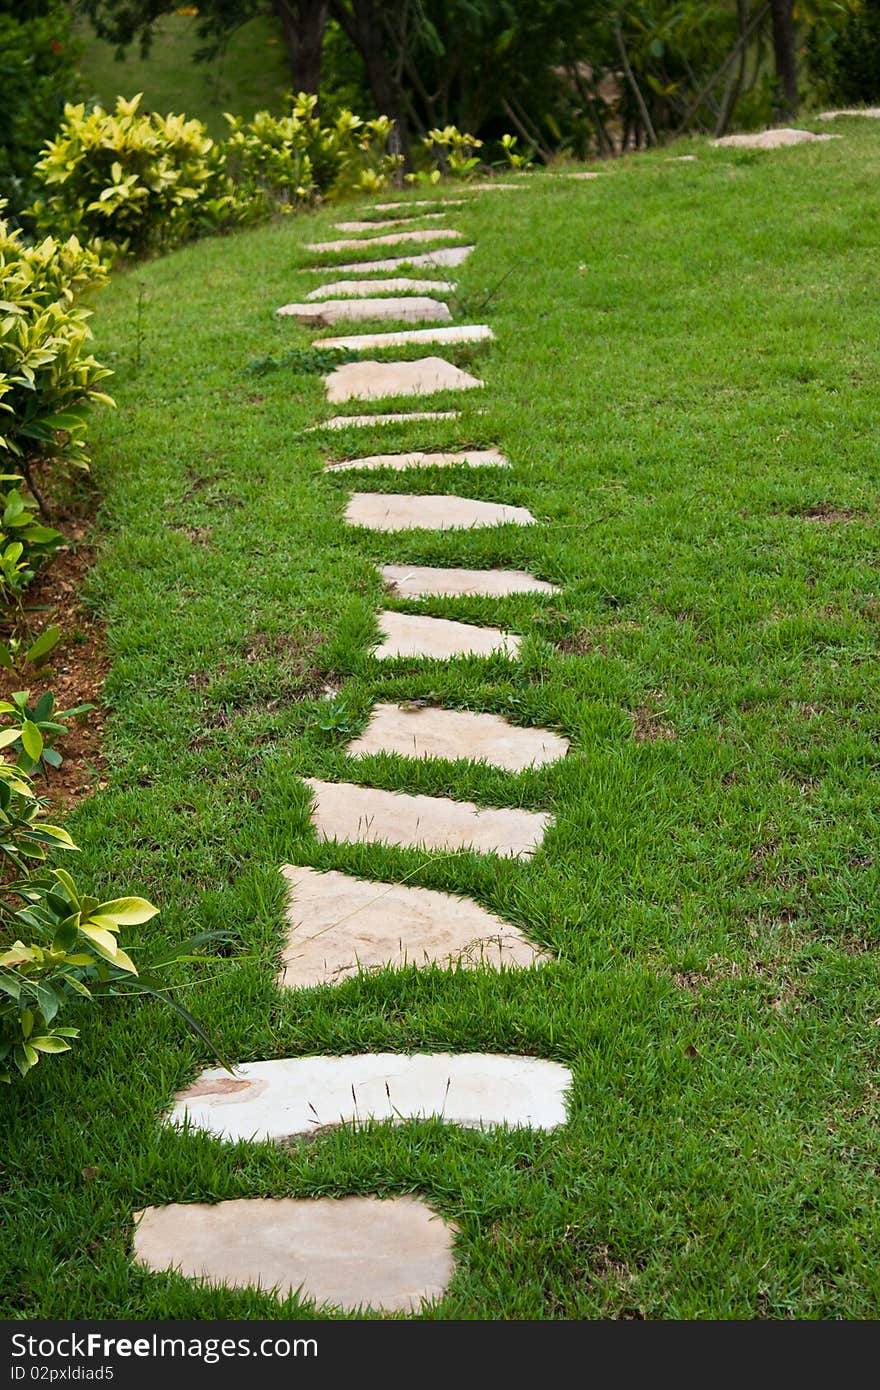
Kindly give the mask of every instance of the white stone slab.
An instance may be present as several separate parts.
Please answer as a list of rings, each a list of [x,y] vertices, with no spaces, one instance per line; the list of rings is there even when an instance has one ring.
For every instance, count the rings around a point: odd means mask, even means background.
[[[577,171],[577,172],[563,173],[562,177],[573,180],[578,180],[582,181],[595,179],[602,176],[599,172],[589,171]]]
[[[320,839],[442,850],[470,850],[480,853],[493,853],[506,858],[529,858],[542,842],[546,829],[553,823],[550,814],[513,808],[489,808],[447,798],[416,795],[308,778],[304,781],[314,794],[312,819]]]
[[[344,221],[333,224],[335,230],[347,233],[356,233],[378,231],[387,228],[409,224],[414,219],[410,217],[391,217],[379,219],[356,221]],[[448,214],[444,211],[434,211],[416,214],[419,220],[432,220],[441,219]]]
[[[395,245],[406,243],[426,243],[431,241],[460,239],[463,234],[455,229],[447,228],[431,228],[405,231],[397,231],[372,237],[344,238],[325,242],[305,244],[304,249],[311,252],[338,252],[349,250],[370,249],[374,247]]]
[[[558,586],[537,579],[526,572],[501,570],[483,570],[405,565],[386,565],[381,568],[382,579],[398,596],[412,598],[428,596],[502,596],[516,593],[533,592],[554,593],[559,592]]]
[[[359,275],[383,273],[392,273],[403,268],[425,268],[430,269],[455,267],[464,263],[475,248],[470,246],[443,248],[428,253],[377,260],[366,260],[338,265],[305,267],[315,273],[327,273],[328,269],[338,274],[353,272]]]
[[[494,333],[489,325],[479,324],[475,325],[465,325],[346,336],[319,340],[315,345],[328,349],[340,349],[352,351],[377,350],[410,345],[447,344],[469,343],[494,340]],[[451,317],[448,308],[444,307],[447,317]]]
[[[402,471],[412,468],[450,467],[455,466],[480,467],[509,467],[509,461],[496,449],[475,449],[450,452],[415,452],[396,454],[382,454],[325,464],[325,472],[360,470],[372,470],[386,468],[395,471]]]
[[[422,295],[428,292],[433,296],[451,294],[457,289],[455,282],[397,277],[398,278],[367,280],[344,280],[317,287],[306,295],[306,301],[313,301],[350,297],[355,298],[364,297],[368,298],[381,295],[400,295],[412,293]]]
[[[843,137],[826,134],[817,134],[804,130],[789,128],[777,128],[759,132],[729,135],[710,142],[713,146],[765,149],[772,149],[819,141],[826,141]]]
[[[493,180],[486,180],[466,185],[469,191],[499,191],[520,190],[524,187],[524,183],[512,183]]]
[[[374,530],[393,531],[408,529],[447,530],[511,524],[520,525],[535,525],[535,518],[526,508],[450,495],[420,495],[381,493],[353,493],[347,505],[345,517],[348,524]]]
[[[427,616],[385,611],[378,616],[382,640],[372,654],[380,660],[402,657],[445,659],[466,655],[483,656],[498,654],[511,658],[518,654],[522,640],[516,635],[498,629]]]
[[[308,433],[326,429],[336,430],[354,427],[385,426],[406,423],[460,418],[460,411],[442,411],[426,412],[410,412],[335,416],[315,426],[309,428]]]
[[[442,1296],[455,1268],[452,1247],[455,1230],[419,1199],[409,1195],[388,1199],[351,1196],[340,1198],[246,1198],[212,1204],[190,1203],[148,1208],[135,1214],[134,1254],[136,1263],[155,1272],[174,1271],[219,1286],[273,1290],[280,1301],[300,1290],[302,1297],[352,1313],[363,1307],[386,1312],[414,1311]]]
[[[855,117],[880,118],[880,107],[853,107],[822,112],[818,114],[817,119],[824,121],[834,119],[838,117]]]
[[[548,1131],[566,1123],[565,1096],[571,1085],[571,1073],[560,1064],[540,1058],[476,1053],[432,1054],[363,1053],[344,1056],[310,1056],[243,1063],[236,1070],[235,1082],[223,1068],[206,1069],[190,1089],[177,1096],[170,1118],[171,1123],[205,1131],[230,1142],[253,1139],[277,1141],[342,1124],[362,1125],[371,1121],[398,1123],[435,1117],[467,1128],[522,1127]]]
[[[388,320],[408,322],[451,322],[452,315],[446,303],[427,296],[407,296],[401,297],[340,299],[312,303],[288,304],[276,310],[276,316],[294,316],[298,322],[319,327],[332,325],[341,320],[354,321]],[[383,335],[366,335],[375,338]]]
[[[468,898],[409,885],[364,881],[335,871],[321,872],[308,868],[285,866],[282,871],[289,885],[288,930],[283,952],[280,985],[290,988],[335,984],[362,971],[435,965],[445,968],[531,967],[548,959],[521,932]]]
[[[444,359],[431,356],[414,361],[384,362],[369,360],[341,364],[323,378],[328,402],[341,403],[351,400],[374,400],[398,396],[428,396],[443,391],[459,391],[483,387],[483,381],[458,368]]]
[[[686,154],[684,155],[674,156],[668,157],[666,162],[697,162],[697,156],[690,154]]]
[[[444,207],[461,206],[466,204],[466,199],[447,199],[439,197],[426,200],[400,200],[374,204],[373,207],[378,211],[388,211],[400,209],[427,207],[436,207],[440,204]],[[414,214],[420,216],[425,214]]]
[[[386,753],[417,759],[463,760],[486,763],[514,772],[547,765],[566,756],[570,747],[567,739],[545,728],[515,726],[500,716],[491,713],[455,710],[410,702],[405,704],[377,703],[373,708],[370,720],[364,732],[347,745],[347,755],[356,758]]]

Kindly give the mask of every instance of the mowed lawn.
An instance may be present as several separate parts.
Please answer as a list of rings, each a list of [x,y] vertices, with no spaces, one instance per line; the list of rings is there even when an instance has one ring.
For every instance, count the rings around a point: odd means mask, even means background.
[[[562,1061],[575,1075],[568,1126],[553,1133],[467,1132],[437,1122],[325,1132],[287,1147],[222,1142],[161,1127],[160,1112],[212,1057],[154,1000],[81,1011],[82,1043],[4,1093],[2,1307],[5,1317],[312,1317],[312,1304],[208,1287],[131,1267],[132,1212],[150,1204],[238,1197],[419,1193],[457,1226],[457,1274],[431,1318],[875,1318],[880,1308],[878,857],[878,635],[880,631],[877,246],[880,233],[880,126],[841,120],[841,141],[763,154],[695,147],[697,163],[671,163],[663,152],[623,160],[589,183],[537,174],[522,192],[480,194],[449,217],[478,247],[457,278],[459,319],[492,323],[498,343],[454,358],[486,379],[487,390],[453,399],[463,419],[388,431],[306,432],[332,412],[307,355],[258,375],[249,364],[308,347],[315,334],[271,313],[318,283],[301,244],[331,231],[334,211],[203,244],[116,276],[96,315],[97,355],[114,368],[118,410],[94,417],[95,475],[103,496],[90,597],[109,623],[109,785],[72,816],[84,876],[102,890],[144,893],[163,907],[148,936],[174,942],[201,928],[229,933],[222,953],[178,970],[179,994],[234,1060],[371,1050],[527,1053]],[[283,934],[282,862],[465,893],[519,926],[558,959],[539,971],[492,973],[406,969],[283,994],[273,983]],[[553,812],[556,824],[531,862],[317,842],[310,827],[304,775]],[[525,568],[562,586],[560,594],[425,601],[424,612],[510,628],[524,637],[522,661],[377,662],[368,654],[380,606],[410,607],[383,594],[377,564],[396,562]],[[518,777],[485,766],[345,756],[374,701],[416,696],[555,728],[573,740],[568,759]],[[540,525],[451,534],[358,532],[342,523],[347,494],[357,488],[463,494],[530,507]],[[326,458],[453,444],[500,446],[513,468],[322,475]]]

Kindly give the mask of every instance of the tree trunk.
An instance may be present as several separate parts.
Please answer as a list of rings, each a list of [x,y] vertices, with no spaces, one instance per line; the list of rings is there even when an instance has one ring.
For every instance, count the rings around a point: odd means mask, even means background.
[[[370,89],[379,114],[388,116],[395,121],[397,152],[407,157],[409,149],[409,132],[406,112],[401,95],[394,81],[384,42],[384,28],[374,0],[330,0],[331,13],[359,53],[363,60]]]
[[[329,0],[271,0],[273,10],[281,23],[294,92],[318,93],[320,84],[324,35],[328,16]]]
[[[781,118],[791,118],[797,116],[798,102],[798,92],[794,18],[793,14],[794,0],[771,0],[772,34],[776,75],[779,91],[778,104],[775,114]]]

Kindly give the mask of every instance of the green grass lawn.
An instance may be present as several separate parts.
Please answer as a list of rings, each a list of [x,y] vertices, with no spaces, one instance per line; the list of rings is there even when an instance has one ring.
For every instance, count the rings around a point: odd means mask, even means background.
[[[232,34],[227,51],[210,62],[195,63],[192,55],[203,44],[196,33],[197,17],[172,13],[157,22],[149,56],[142,58],[137,44],[130,46],[123,61],[117,60],[115,46],[98,39],[85,21],[77,31],[82,50],[80,69],[85,93],[112,108],[118,95],[130,98],[140,91],[144,93],[143,109],[180,113],[205,121],[215,139],[228,133],[223,112],[247,116],[264,107],[281,112],[284,94],[291,85],[279,28],[267,18],[256,18]]]
[[[329,414],[318,375],[249,371],[250,361],[310,344],[311,333],[271,313],[317,284],[300,245],[331,231],[331,211],[197,246],[115,277],[95,320],[98,356],[114,368],[118,411],[94,417],[101,553],[90,596],[109,622],[109,784],[70,819],[95,889],[143,893],[163,906],[151,933],[175,941],[202,927],[231,933],[229,952],[185,972],[181,996],[237,1060],[366,1049],[525,1052],[563,1061],[575,1074],[568,1126],[551,1134],[466,1132],[434,1122],[329,1133],[286,1149],[166,1131],[157,1116],[211,1058],[156,1001],[81,1015],[82,1043],[2,1095],[6,1234],[0,1252],[5,1317],[311,1317],[311,1306],[149,1274],[130,1265],[131,1212],[148,1204],[248,1196],[419,1193],[458,1227],[456,1276],[434,1318],[874,1318],[880,1309],[878,857],[877,663],[880,598],[876,248],[880,223],[880,128],[848,120],[835,143],[753,155],[696,146],[697,164],[670,164],[662,153],[630,158],[588,184],[535,175],[526,192],[483,195],[450,217],[478,246],[458,278],[463,321],[481,311],[498,335],[491,350],[456,357],[485,376],[488,390],[446,400],[464,410],[460,422],[321,436],[306,429]],[[540,972],[388,972],[282,995],[273,983],[283,930],[282,861],[467,893],[559,957]],[[557,823],[531,862],[316,842],[310,827],[303,775],[551,811]],[[383,595],[377,563],[523,567],[564,587],[560,595],[426,601],[425,610],[523,633],[523,660],[376,663],[368,653]],[[557,728],[573,741],[568,759],[519,777],[478,765],[345,759],[373,701],[415,695]],[[450,492],[529,506],[542,525],[452,534],[355,532],[341,522],[349,489]],[[326,457],[459,444],[501,446],[512,469],[322,475]]]

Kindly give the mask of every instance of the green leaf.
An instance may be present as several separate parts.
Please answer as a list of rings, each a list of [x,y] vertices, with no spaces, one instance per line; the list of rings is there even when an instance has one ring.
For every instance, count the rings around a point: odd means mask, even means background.
[[[0,749],[8,747],[18,741],[21,736],[21,729],[17,728],[5,728],[0,731]]]
[[[159,909],[145,899],[137,897],[129,897],[107,901],[100,904],[91,915],[91,920],[105,919],[100,924],[104,926],[107,922],[123,926],[141,925],[159,914]]]
[[[36,662],[48,654],[57,644],[61,636],[61,628],[56,625],[44,630],[37,638],[25,654],[25,661]]]
[[[30,1045],[39,1052],[46,1053],[62,1053],[71,1050],[69,1044],[61,1038],[49,1035],[30,1038]]]
[[[43,751],[44,743],[43,737],[37,725],[30,720],[25,720],[21,729],[21,739],[24,750],[35,763],[39,760]]]

